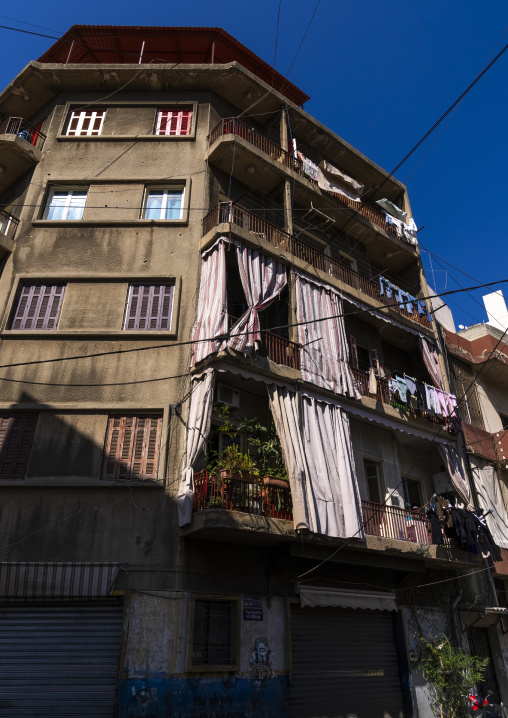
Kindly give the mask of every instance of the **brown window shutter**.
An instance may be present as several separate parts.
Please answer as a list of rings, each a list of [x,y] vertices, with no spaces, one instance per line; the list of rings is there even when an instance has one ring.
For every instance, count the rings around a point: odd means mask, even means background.
[[[33,441],[37,419],[36,413],[14,416],[0,416],[0,479],[24,479],[25,477]]]
[[[125,417],[111,417],[109,421],[105,446],[103,470],[103,478],[137,479],[152,478],[157,478],[158,459],[160,443],[160,435],[162,424],[162,416],[127,416]]]
[[[369,349],[369,354],[370,364],[377,374],[379,374],[379,363],[378,354],[376,349]]]
[[[354,368],[358,369],[359,365],[358,363],[357,346],[356,339],[353,335],[349,335],[350,357],[350,365]]]

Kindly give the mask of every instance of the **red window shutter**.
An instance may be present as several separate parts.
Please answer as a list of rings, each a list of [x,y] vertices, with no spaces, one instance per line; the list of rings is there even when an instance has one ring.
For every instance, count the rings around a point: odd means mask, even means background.
[[[356,340],[353,335],[349,335],[350,357],[350,365],[354,368],[358,369],[359,365],[358,361],[357,348]]]
[[[0,479],[9,480],[19,480],[25,478],[37,420],[37,414],[28,414],[13,416],[0,416]]]
[[[191,110],[181,111],[181,118],[180,135],[189,135],[190,131],[192,111]]]
[[[158,112],[158,119],[156,131],[156,135],[161,135],[182,136],[189,135],[190,131],[192,112],[192,110],[178,110],[161,111]]]
[[[110,417],[106,439],[103,474],[103,478],[137,479],[157,478],[157,473],[162,422],[162,417],[158,416],[125,417]]]

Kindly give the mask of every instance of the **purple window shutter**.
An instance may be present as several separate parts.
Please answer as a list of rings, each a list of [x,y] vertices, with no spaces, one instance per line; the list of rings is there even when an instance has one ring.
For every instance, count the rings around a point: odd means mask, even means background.
[[[126,313],[125,328],[129,330],[168,330],[170,327],[174,287],[173,285],[134,285],[130,287]]]
[[[65,288],[65,285],[27,285],[22,288],[21,294],[12,325],[12,329],[52,329],[56,328]]]

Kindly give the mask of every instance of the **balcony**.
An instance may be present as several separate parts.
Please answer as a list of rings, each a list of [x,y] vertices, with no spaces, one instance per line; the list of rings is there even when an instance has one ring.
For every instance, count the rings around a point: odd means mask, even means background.
[[[208,136],[209,159],[217,163],[219,167],[229,174],[231,170],[231,157],[222,150],[220,156],[215,154],[211,149],[216,142],[222,138],[232,138],[235,145],[238,138],[273,160],[286,170],[294,171],[298,176],[315,187],[316,193],[332,197],[343,208],[353,210],[392,237],[397,238],[396,228],[386,223],[384,214],[363,202],[356,202],[342,195],[320,189],[317,182],[304,172],[302,161],[291,154],[275,142],[236,118],[223,118]],[[258,180],[255,174],[243,176],[243,159],[248,161],[248,157],[243,158],[240,154],[239,179],[260,191],[270,191],[280,179],[277,172],[270,173],[271,179],[263,173],[259,179],[260,187],[255,186]],[[234,151],[241,150],[240,146],[236,146]],[[405,242],[400,242],[403,247]]]
[[[412,314],[396,305],[394,299],[388,299],[386,294],[380,295],[380,282],[369,279],[326,255],[301,239],[297,238],[254,214],[231,203],[219,203],[203,218],[203,237],[214,229],[226,224],[231,225],[232,231],[234,226],[238,227],[252,234],[254,238],[263,239],[275,248],[289,253],[306,264],[311,266],[378,301],[384,304],[388,304],[400,314],[417,322],[428,329],[432,326],[425,315],[420,315],[415,307]]]
[[[382,378],[376,377],[377,391],[375,395],[369,392],[369,372],[361,370],[356,368],[350,367],[356,387],[362,396],[373,398],[380,402],[397,407],[401,406],[396,402],[391,400],[389,392],[388,381],[386,378]],[[405,411],[411,415],[425,418],[434,424],[445,425],[445,420],[407,405]]]
[[[300,371],[300,345],[286,338],[265,330],[261,330],[261,344],[256,353],[259,356],[269,359],[277,364],[289,367],[296,370]],[[228,320],[229,329],[231,329],[239,318],[229,315]]]
[[[18,219],[3,209],[0,209],[0,259],[11,253],[14,248],[14,237],[19,223]]]
[[[213,475],[206,471],[195,473],[194,482],[195,486],[193,512],[199,512],[208,509],[221,509],[277,519],[292,520],[292,510],[291,495],[288,482],[278,481],[278,485],[264,485],[263,479],[251,478],[230,478],[226,479]]]
[[[425,514],[419,511],[404,509],[396,506],[384,505],[362,499],[362,513],[365,533],[369,535],[423,544],[432,544],[432,535],[430,523]],[[442,546],[452,547],[451,541],[442,534]]]
[[[0,164],[4,170],[0,175],[0,191],[5,189],[22,176],[26,172],[33,168],[41,159],[42,150],[46,137],[41,131],[22,118],[16,117],[10,117],[0,124]]]

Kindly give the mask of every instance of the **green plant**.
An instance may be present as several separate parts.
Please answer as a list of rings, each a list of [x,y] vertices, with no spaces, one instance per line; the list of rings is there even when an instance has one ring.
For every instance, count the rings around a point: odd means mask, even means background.
[[[259,472],[263,475],[270,475],[281,479],[288,480],[288,476],[284,464],[281,443],[273,425],[269,428],[263,425],[256,419],[252,419],[244,418],[237,428],[246,434],[249,448],[255,458],[256,463],[259,468]]]
[[[443,718],[464,718],[468,715],[463,696],[475,685],[483,680],[489,660],[470,655],[460,647],[453,646],[450,642],[449,638],[443,635],[430,641],[422,639],[423,654],[420,664],[424,677],[428,682],[431,690],[432,700],[432,707],[436,716]]]
[[[258,475],[259,471],[256,466],[254,461],[249,454],[240,452],[239,447],[235,444],[233,444],[224,449],[222,456],[219,462],[219,468],[233,473],[237,472],[241,473],[246,472],[252,475]]]

